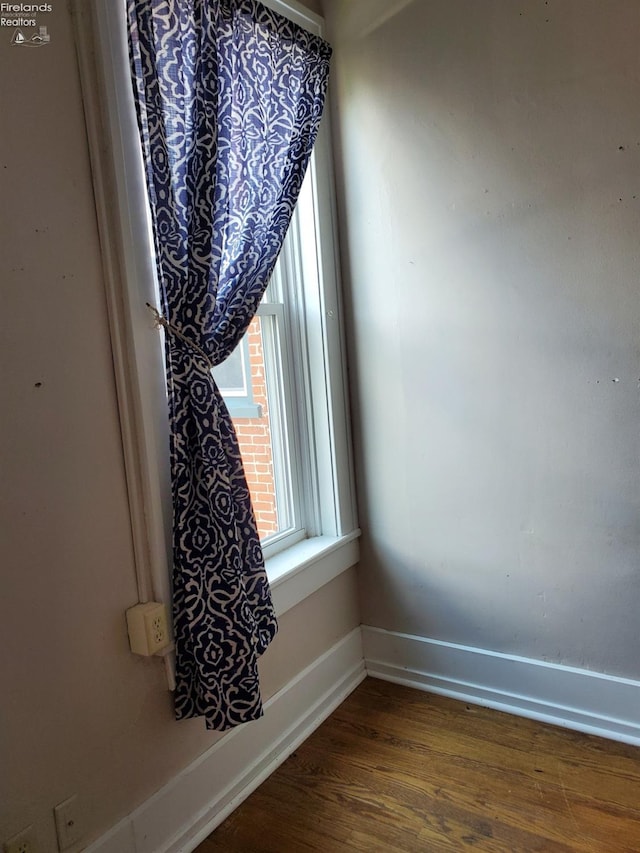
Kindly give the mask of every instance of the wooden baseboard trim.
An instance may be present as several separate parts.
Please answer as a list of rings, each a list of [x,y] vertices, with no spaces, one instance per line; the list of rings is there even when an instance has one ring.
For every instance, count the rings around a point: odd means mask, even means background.
[[[640,745],[640,682],[571,667],[554,664],[367,626],[362,628],[366,668],[369,675],[458,699],[635,745]]]
[[[190,853],[335,710],[365,677],[360,628],[357,628],[312,663],[265,703],[265,714],[260,720],[232,730],[135,811],[88,848],[86,853]]]

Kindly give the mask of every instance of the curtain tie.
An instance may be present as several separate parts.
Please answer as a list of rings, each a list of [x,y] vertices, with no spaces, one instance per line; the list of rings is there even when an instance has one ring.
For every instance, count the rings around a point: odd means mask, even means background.
[[[202,358],[206,365],[205,372],[209,373],[213,369],[215,365],[204,350],[176,327],[172,324],[150,303],[146,302],[146,306],[153,314],[156,328],[163,327],[169,334],[178,338]]]

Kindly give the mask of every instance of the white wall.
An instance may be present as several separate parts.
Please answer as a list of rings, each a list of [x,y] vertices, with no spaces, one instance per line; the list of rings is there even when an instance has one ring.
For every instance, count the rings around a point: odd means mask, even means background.
[[[47,17],[51,43],[38,49],[11,46],[12,31],[0,28],[1,113],[0,158],[2,299],[0,336],[2,384],[2,470],[0,478],[2,537],[0,752],[0,842],[33,822],[42,853],[57,850],[52,807],[77,792],[86,843],[101,834],[171,779],[216,740],[200,719],[176,724],[161,662],[134,657],[128,649],[124,610],[136,602],[136,587],[100,253],[77,67],[69,13],[61,0]],[[354,571],[342,575],[283,616],[278,637],[261,662],[265,700],[359,623]]]
[[[482,0],[324,0],[335,51],[333,85],[337,158],[342,170],[340,193],[361,518],[364,531],[361,568],[363,623],[466,645],[638,678],[640,671],[639,302],[640,234],[640,5],[634,0]]]

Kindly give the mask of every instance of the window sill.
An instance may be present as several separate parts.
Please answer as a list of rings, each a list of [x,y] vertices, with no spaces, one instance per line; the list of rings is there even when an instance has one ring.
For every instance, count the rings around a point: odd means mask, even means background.
[[[223,396],[227,408],[232,419],[261,419],[263,415],[262,405],[246,402],[239,403],[233,402],[233,398]]]
[[[359,543],[360,529],[339,537],[320,536],[304,540],[266,560],[267,575],[270,583],[273,602],[277,616],[280,616],[339,575],[357,563],[359,556]]]

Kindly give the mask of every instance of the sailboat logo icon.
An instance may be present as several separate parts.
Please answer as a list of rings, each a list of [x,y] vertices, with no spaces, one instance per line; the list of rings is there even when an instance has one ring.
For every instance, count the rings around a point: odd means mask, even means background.
[[[39,26],[38,33],[29,37],[25,36],[21,29],[16,29],[11,40],[12,44],[20,46],[28,46],[30,47],[41,46],[49,43],[50,39],[46,26]]]

